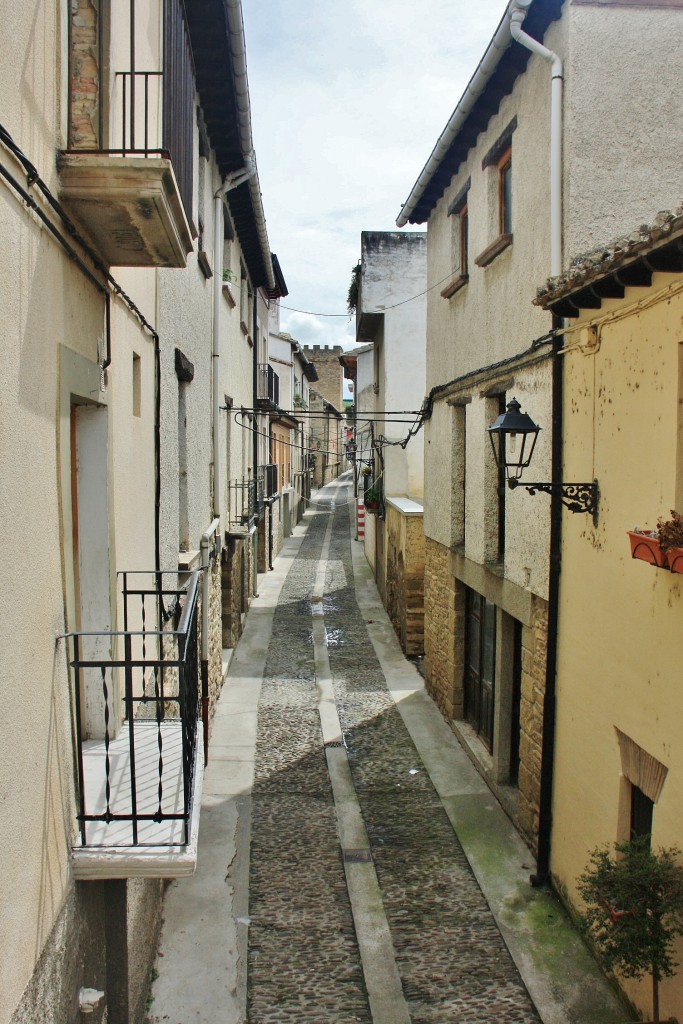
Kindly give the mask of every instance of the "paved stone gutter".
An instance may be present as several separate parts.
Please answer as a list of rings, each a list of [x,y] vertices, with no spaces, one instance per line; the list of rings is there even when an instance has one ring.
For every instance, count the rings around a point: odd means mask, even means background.
[[[494,919],[393,700],[355,598],[349,526],[349,505],[341,504],[334,512],[322,607],[329,667],[353,780],[382,893],[405,999],[413,1024],[441,1022],[531,1024],[539,1019]],[[250,1024],[330,1024],[372,1020],[346,880],[333,791],[324,746],[314,665],[312,597],[329,517],[323,514],[314,518],[285,582],[275,614],[259,708],[252,826],[248,1007]]]
[[[252,815],[248,989],[248,1017],[251,1024],[328,1024],[372,1021],[347,889],[334,802],[322,737],[313,655],[311,597],[328,517],[321,515],[312,520],[299,553],[287,576],[275,614],[259,707]]]

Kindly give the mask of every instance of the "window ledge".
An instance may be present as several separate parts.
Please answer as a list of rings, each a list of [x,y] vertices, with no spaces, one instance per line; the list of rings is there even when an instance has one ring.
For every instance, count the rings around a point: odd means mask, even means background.
[[[206,279],[210,279],[213,275],[208,255],[205,251],[200,250],[197,254],[197,258],[198,264],[202,272]]]
[[[229,283],[222,283],[222,292],[224,297],[228,303],[231,308],[235,308],[236,304],[236,301],[234,297]]]
[[[500,234],[475,260],[476,265],[480,267],[485,267],[491,263],[497,256],[512,244],[513,240],[513,234]]]
[[[240,328],[242,332],[245,336],[249,336],[249,329],[247,325],[244,321],[245,320],[241,320],[240,323]]]
[[[190,550],[188,551],[179,552],[178,559],[178,568],[180,572],[189,572],[199,567],[201,554],[199,550]]]
[[[469,278],[469,274],[460,274],[451,281],[440,293],[443,298],[449,299],[465,286],[468,282]]]
[[[90,846],[73,846],[71,859],[74,876],[78,879],[173,878],[190,876],[196,872],[199,824],[204,770],[203,726],[200,720],[197,724],[197,745],[193,775],[191,814],[189,825],[189,843],[184,843],[184,822],[180,816],[174,821],[156,823],[151,816],[156,803],[151,799],[148,807],[138,806],[139,811],[148,811],[149,817],[141,827],[143,834],[138,845],[130,845],[128,832],[129,822],[92,822],[93,835]],[[178,799],[183,793],[182,727],[180,722],[167,722],[163,724],[165,759],[165,783],[166,799]],[[129,764],[129,737],[126,729],[111,744],[113,802],[122,802],[127,812],[125,793],[127,788],[121,776]],[[106,783],[102,750],[105,741],[88,741],[84,756],[91,759],[95,769],[89,774],[92,790],[88,795],[90,806],[104,810],[101,803]],[[140,762],[149,768],[157,763],[152,754],[157,746],[156,730],[150,727],[150,722],[136,721],[134,729],[137,749],[149,753]],[[147,777],[143,771],[140,787],[142,793],[155,795],[158,780],[152,771]]]

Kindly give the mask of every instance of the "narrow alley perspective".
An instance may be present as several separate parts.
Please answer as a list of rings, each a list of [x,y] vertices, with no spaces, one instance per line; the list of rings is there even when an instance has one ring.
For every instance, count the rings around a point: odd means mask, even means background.
[[[431,1024],[453,1022],[616,1024],[629,1019],[550,892],[530,887],[533,859],[426,693],[415,665],[403,657],[355,534],[353,480],[348,473],[315,494],[308,513],[287,542],[274,571],[262,579],[243,636],[234,653],[212,727],[209,765],[205,773],[197,873],[172,883],[166,895],[164,923],[147,1018],[150,1024],[286,1024]]]

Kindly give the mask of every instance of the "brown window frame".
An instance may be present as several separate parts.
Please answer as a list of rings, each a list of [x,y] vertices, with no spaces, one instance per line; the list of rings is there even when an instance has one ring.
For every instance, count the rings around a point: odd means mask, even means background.
[[[469,249],[468,226],[469,222],[468,211],[468,204],[466,200],[460,209],[456,213],[459,219],[459,252],[460,276],[467,276],[469,271]]]
[[[448,216],[457,217],[458,221],[457,226],[454,224],[451,230],[451,270],[454,275],[452,279],[440,293],[443,298],[450,298],[458,292],[468,282],[469,276],[469,218],[468,195],[470,184],[469,178],[448,209]],[[456,266],[456,239],[457,241],[457,269]]]
[[[512,198],[511,194],[512,174],[512,148],[510,145],[501,156],[497,162],[498,174],[498,222],[499,236],[512,234]],[[510,185],[510,195],[509,198],[507,184],[509,179]]]

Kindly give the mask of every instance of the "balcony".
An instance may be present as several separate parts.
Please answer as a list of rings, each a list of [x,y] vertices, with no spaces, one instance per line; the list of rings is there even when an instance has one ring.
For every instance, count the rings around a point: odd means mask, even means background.
[[[74,22],[71,33],[69,132],[69,147],[59,155],[60,199],[107,266],[184,267],[193,243],[187,217],[191,216],[194,114],[193,101],[195,90],[189,37],[181,0],[166,0],[161,55],[151,53],[145,44],[149,14],[145,5],[134,0],[128,5],[113,5],[109,28],[95,6],[91,18]],[[110,80],[107,65],[113,57],[123,65]],[[128,45],[109,52],[110,39],[128,40]]]
[[[248,532],[256,518],[257,508],[257,479],[243,478],[228,481],[228,533],[233,534],[244,534]]]
[[[278,494],[278,466],[275,464],[266,464],[258,468],[257,477],[257,484],[259,504],[270,503]]]
[[[293,399],[293,404],[295,409],[304,411],[308,409],[308,405],[302,394],[301,390],[299,388],[295,388]]]
[[[124,630],[111,633],[75,633],[68,636],[75,702],[79,837],[71,852],[75,878],[177,877],[193,873],[196,866],[198,821],[203,767],[203,736],[201,720],[197,648],[197,617],[198,573],[129,573],[120,573],[121,587],[119,610]]]
[[[267,409],[279,407],[279,376],[269,364],[259,364],[257,368],[257,406]]]
[[[192,237],[185,215],[171,161],[163,156],[131,157],[100,153],[64,152],[59,158],[60,190],[61,200],[72,216],[85,231],[107,265],[115,266],[183,268],[187,263],[186,256],[192,249]]]

